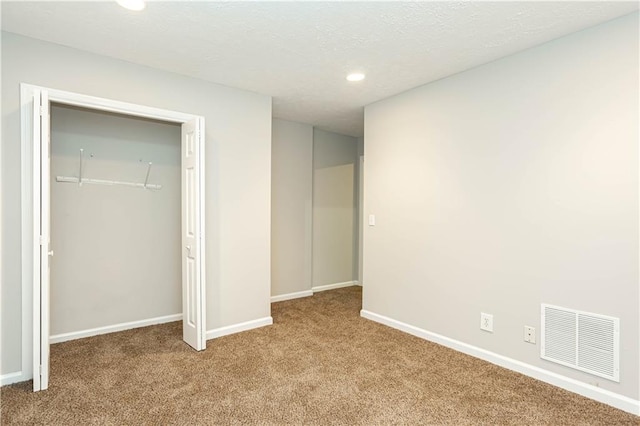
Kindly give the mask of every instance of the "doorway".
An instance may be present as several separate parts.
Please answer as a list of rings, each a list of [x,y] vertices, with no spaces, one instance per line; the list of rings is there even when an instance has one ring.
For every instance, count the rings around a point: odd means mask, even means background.
[[[23,305],[23,370],[32,374],[34,391],[47,389],[49,380],[50,288],[50,259],[54,254],[51,249],[50,232],[50,148],[51,102],[58,104],[176,123],[181,126],[181,236],[180,240],[182,295],[183,340],[198,351],[206,348],[204,256],[204,121],[203,117],[45,88],[26,84],[21,84],[22,159],[22,188],[23,294],[31,297],[32,303]],[[79,169],[76,184],[83,184],[82,176]],[[138,182],[132,185],[144,185],[149,183]]]

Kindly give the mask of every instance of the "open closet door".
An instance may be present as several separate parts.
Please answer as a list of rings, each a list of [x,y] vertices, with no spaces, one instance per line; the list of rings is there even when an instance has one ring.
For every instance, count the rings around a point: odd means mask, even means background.
[[[204,231],[203,202],[202,195],[204,191],[203,184],[201,180],[203,149],[204,126],[203,119],[197,118],[182,124],[182,253],[182,270],[183,340],[197,350],[204,350],[206,346],[204,276],[203,270],[204,250],[202,235]]]
[[[50,259],[53,253],[50,249],[50,122],[48,93],[38,89],[34,94],[33,101],[33,167],[34,171],[33,190],[34,218],[33,228],[34,244],[34,287],[33,292],[34,302],[33,313],[35,326],[33,340],[34,347],[33,384],[34,391],[44,390],[48,388],[49,376],[49,315]]]

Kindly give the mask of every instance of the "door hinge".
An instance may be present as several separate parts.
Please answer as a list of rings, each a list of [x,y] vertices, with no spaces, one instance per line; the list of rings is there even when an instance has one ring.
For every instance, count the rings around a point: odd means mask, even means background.
[[[39,375],[42,375],[42,365],[39,365],[38,372]]]
[[[43,236],[39,236],[39,245],[43,246],[42,245],[44,244],[44,240]]]
[[[42,106],[39,107],[39,112],[40,116],[43,116],[44,114],[44,107]]]

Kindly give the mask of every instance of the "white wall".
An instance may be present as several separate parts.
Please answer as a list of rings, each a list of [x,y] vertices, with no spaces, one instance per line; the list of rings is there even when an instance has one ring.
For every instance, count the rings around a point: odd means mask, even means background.
[[[2,356],[1,375],[18,371],[21,367],[21,275],[20,142],[19,84],[23,82],[73,92],[204,116],[206,121],[205,184],[206,234],[207,326],[209,330],[270,316],[270,257],[271,97],[218,85],[8,33],[2,33],[2,203],[3,207],[2,264]]]
[[[272,175],[271,186],[272,190],[271,289],[271,296],[281,296],[295,293],[311,291],[311,271],[312,227],[313,127],[309,125],[274,118],[272,126]]]
[[[358,239],[357,208],[358,204],[357,181],[358,147],[356,138],[314,129],[313,136],[313,272],[312,283],[313,287],[349,282],[357,280],[358,268]]]
[[[51,335],[61,334],[181,313],[181,208],[180,165],[181,129],[179,125],[58,105],[51,107],[51,247],[55,254],[51,259]],[[146,190],[139,188],[56,182],[56,176],[78,176],[79,149],[84,149],[83,177],[140,183],[145,181],[148,161],[153,163],[148,183],[162,185],[161,190]]]
[[[376,227],[365,227],[364,280],[364,309],[449,338],[639,400],[639,352],[638,165],[638,14],[633,14],[407,92],[365,108],[365,214],[376,213]],[[621,381],[616,383],[539,359],[539,346],[523,342],[523,325],[533,325],[540,331],[540,303],[548,303],[621,318]],[[494,314],[494,334],[479,330],[480,311]]]

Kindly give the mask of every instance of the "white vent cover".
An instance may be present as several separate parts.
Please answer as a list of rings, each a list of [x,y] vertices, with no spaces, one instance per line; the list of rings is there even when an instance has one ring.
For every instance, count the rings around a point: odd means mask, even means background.
[[[604,316],[550,305],[542,304],[541,309],[541,358],[567,366],[598,376],[619,382],[619,339],[620,331],[619,318]]]

